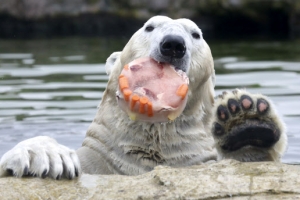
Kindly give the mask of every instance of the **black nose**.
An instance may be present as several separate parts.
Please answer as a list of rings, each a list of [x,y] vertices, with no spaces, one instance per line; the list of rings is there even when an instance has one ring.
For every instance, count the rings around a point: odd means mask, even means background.
[[[163,38],[161,43],[160,44],[160,50],[162,55],[170,57],[178,58],[182,58],[184,55],[186,51],[185,43],[183,38],[179,36],[173,35],[168,35]]]

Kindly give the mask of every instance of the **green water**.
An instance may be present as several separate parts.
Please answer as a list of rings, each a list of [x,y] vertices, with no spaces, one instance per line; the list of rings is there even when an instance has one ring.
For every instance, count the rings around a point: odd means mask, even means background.
[[[104,65],[106,59],[113,51],[120,51],[129,38],[118,39],[108,38],[61,38],[63,39],[35,40],[0,40],[0,156],[18,142],[25,139],[39,135],[48,135],[55,138],[61,143],[73,148],[79,148],[84,137],[85,132],[93,118],[107,81]],[[283,161],[289,163],[300,163],[299,147],[300,141],[300,74],[300,41],[245,41],[241,42],[235,41],[208,41],[214,57],[217,76],[216,83],[216,95],[224,90],[238,88],[246,88],[248,91],[268,95],[274,102],[288,127],[289,147]]]

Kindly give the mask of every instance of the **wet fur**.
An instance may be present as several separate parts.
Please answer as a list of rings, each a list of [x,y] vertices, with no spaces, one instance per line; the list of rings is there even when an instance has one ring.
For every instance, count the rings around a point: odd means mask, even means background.
[[[134,34],[122,52],[113,53],[108,59],[106,66],[109,77],[109,81],[96,115],[88,130],[82,145],[77,151],[78,158],[74,151],[59,144],[54,140],[48,137],[36,137],[21,142],[3,156],[0,161],[0,177],[11,173],[18,177],[29,174],[44,177],[48,176],[58,179],[65,177],[71,179],[79,175],[81,171],[92,174],[118,174],[135,175],[148,172],[158,165],[166,165],[174,167],[180,167],[203,163],[212,160],[231,158],[242,161],[255,161],[266,160],[279,161],[285,150],[287,143],[284,125],[275,110],[273,105],[265,96],[250,94],[242,90],[224,93],[214,102],[214,87],[215,77],[213,60],[210,49],[203,38],[201,31],[194,23],[187,19],[173,20],[169,18],[159,16],[150,19],[143,27]],[[157,48],[160,38],[169,33],[181,34],[185,39],[187,52],[182,61],[173,61],[175,66],[187,72],[190,81],[187,105],[182,114],[174,121],[167,123],[150,123],[135,121],[131,121],[125,112],[121,111],[117,104],[116,93],[118,86],[118,77],[124,65],[137,58],[150,56],[159,61],[166,59],[159,56]],[[226,122],[220,122],[218,118],[217,109],[220,104],[226,106],[229,99],[233,98],[239,101],[242,94],[248,94],[255,104],[258,98],[262,98],[269,102],[270,108],[267,114],[258,116],[262,123],[267,122],[273,124],[279,131],[279,140],[269,147],[258,148],[249,145],[235,151],[226,151],[220,147],[226,143],[226,138],[230,137],[230,130],[218,137],[213,127],[216,122],[221,123],[224,128],[236,123],[244,123],[248,126],[247,121],[252,120],[252,113],[257,116],[257,109],[239,113],[239,118],[229,117]],[[145,33],[144,29],[149,23],[155,26],[156,30],[155,35]],[[191,35],[195,31],[202,37],[198,40],[194,40]]]
[[[214,85],[213,81],[214,75],[213,61],[210,49],[202,38],[201,45],[194,50],[189,52],[192,57],[191,61],[185,61],[190,63],[188,70],[188,74],[190,81],[190,89],[188,95],[188,102],[186,107],[181,116],[172,122],[154,124],[136,121],[131,121],[125,113],[118,108],[116,98],[116,93],[118,86],[118,77],[124,65],[137,58],[149,56],[152,52],[149,42],[140,36],[143,28],[134,34],[121,53],[115,54],[107,61],[116,60],[113,66],[107,68],[111,70],[109,82],[98,111],[92,124],[89,128],[82,147],[77,151],[79,157],[84,171],[90,173],[95,173],[94,167],[90,167],[90,160],[99,160],[98,165],[97,173],[114,173],[136,175],[152,170],[156,165],[166,165],[178,167],[196,164],[216,159],[216,152],[213,146],[214,142],[212,135],[207,134],[210,130],[208,123],[212,113],[214,90]],[[140,44],[141,41],[147,41],[149,44]],[[88,155],[97,155],[96,158]],[[110,61],[107,65],[111,65]],[[102,167],[105,171],[101,171]]]

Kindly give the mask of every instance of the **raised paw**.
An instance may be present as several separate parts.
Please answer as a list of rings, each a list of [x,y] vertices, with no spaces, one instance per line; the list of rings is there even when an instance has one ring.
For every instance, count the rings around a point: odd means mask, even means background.
[[[59,179],[64,178],[72,179],[80,175],[81,171],[79,160],[75,151],[57,143],[54,139],[44,136],[40,136],[23,141],[18,144],[12,149],[4,154],[0,161],[0,177],[11,175],[18,177],[27,176],[37,176],[42,178],[49,177],[59,180]]]
[[[220,159],[225,158],[231,158],[243,161],[259,161],[266,160],[279,161],[286,148],[287,139],[285,131],[285,127],[282,121],[277,114],[273,105],[267,97],[259,94],[251,94],[243,90],[236,90],[232,92],[225,92],[216,99],[214,115],[212,125],[212,131],[216,144]]]

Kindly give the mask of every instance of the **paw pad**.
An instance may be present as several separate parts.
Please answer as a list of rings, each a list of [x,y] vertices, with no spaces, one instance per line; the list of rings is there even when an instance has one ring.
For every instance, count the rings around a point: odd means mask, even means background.
[[[235,151],[246,146],[253,146],[261,148],[271,148],[279,139],[281,132],[276,125],[276,121],[272,121],[269,110],[270,110],[270,103],[261,95],[258,97],[254,95],[250,95],[241,91],[237,90],[230,93],[222,93],[222,98],[218,99],[217,104],[216,115],[217,119],[212,125],[212,132],[220,148],[224,151]]]
[[[224,121],[225,121],[229,118],[229,114],[227,108],[225,106],[221,105],[220,105],[217,110],[217,113],[219,120]]]
[[[220,123],[215,123],[214,126],[214,134],[218,136],[221,136],[225,134],[225,132],[224,127],[219,124]]]
[[[252,108],[253,104],[253,101],[250,96],[246,95],[242,95],[241,98],[241,105],[244,110],[248,110]]]
[[[240,105],[238,101],[234,99],[229,99],[227,105],[229,110],[231,114],[236,114],[236,113],[240,112]]]
[[[264,99],[258,99],[257,102],[257,109],[258,113],[263,114],[264,114],[268,111],[269,107],[269,106],[268,102]]]

